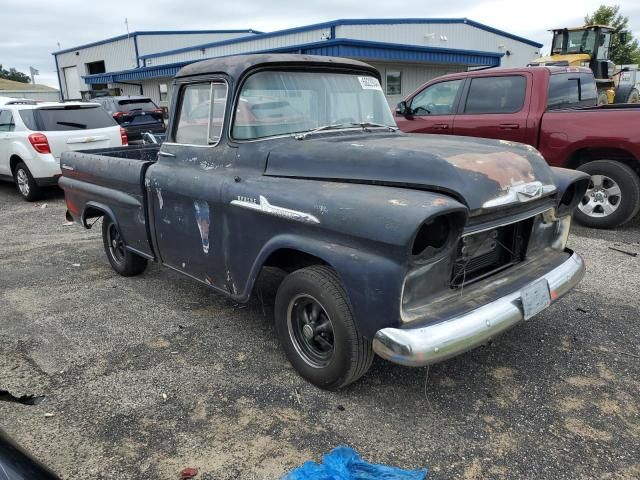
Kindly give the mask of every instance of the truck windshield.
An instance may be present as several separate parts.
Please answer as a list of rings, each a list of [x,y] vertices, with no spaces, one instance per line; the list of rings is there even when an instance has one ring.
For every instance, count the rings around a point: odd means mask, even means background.
[[[547,109],[567,109],[594,106],[597,106],[597,87],[593,75],[589,73],[563,73],[551,75],[549,80]]]
[[[345,74],[333,72],[298,72],[264,71],[251,75],[243,85],[235,113],[232,134],[235,139],[253,139],[304,132],[322,128],[353,128],[354,124],[378,124],[382,126],[396,126],[379,82],[375,77],[363,74]]]

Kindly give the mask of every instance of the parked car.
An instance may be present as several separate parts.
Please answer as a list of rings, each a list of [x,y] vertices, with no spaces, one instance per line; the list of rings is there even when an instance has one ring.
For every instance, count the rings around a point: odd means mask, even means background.
[[[608,228],[620,226],[631,220],[640,211],[640,137],[637,132],[640,121],[640,105],[612,105],[597,107],[597,91],[593,73],[587,68],[563,67],[531,67],[527,68],[491,69],[459,73],[439,77],[426,83],[400,103],[396,111],[396,122],[402,131],[414,133],[432,133],[492,138],[528,144],[538,149],[550,165],[580,170],[591,175],[591,183],[575,214],[576,220],[587,226],[598,228]]]
[[[147,132],[154,133],[165,133],[165,127],[163,110],[154,103],[149,97],[141,96],[107,96],[103,97],[98,97],[92,100],[101,104],[107,111],[126,131],[129,140],[138,140],[142,139],[142,135]]]
[[[573,288],[584,274],[582,257],[566,248],[572,213],[588,186],[587,174],[548,166],[540,154],[530,146],[493,140],[414,135],[398,132],[379,82],[379,72],[365,63],[341,58],[270,54],[229,57],[196,63],[183,68],[176,78],[167,138],[162,144],[110,149],[88,153],[64,152],[61,161],[68,217],[88,228],[92,218],[103,217],[102,230],[105,252],[113,269],[123,276],[142,274],[149,260],[158,262],[241,302],[247,302],[262,267],[277,267],[288,273],[277,290],[274,322],[288,360],[303,377],[321,388],[337,389],[359,379],[370,367],[374,352],[395,363],[417,366],[438,362],[471,349],[525,319],[529,319]],[[223,103],[206,122],[191,117],[200,104]],[[249,112],[257,104],[260,115],[244,116],[238,107],[244,101]],[[265,107],[264,98],[279,99],[278,104]]]
[[[0,179],[14,181],[23,197],[30,202],[38,199],[41,193],[41,187],[57,184],[57,180],[60,175],[59,159],[63,151],[111,147],[128,144],[126,133],[104,110],[99,104],[91,103],[69,102],[61,103],[21,104],[0,106]]]

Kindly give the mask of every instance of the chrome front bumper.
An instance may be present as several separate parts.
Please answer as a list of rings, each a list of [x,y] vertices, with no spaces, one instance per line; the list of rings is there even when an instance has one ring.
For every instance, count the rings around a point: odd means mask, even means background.
[[[521,300],[521,289],[496,300],[476,308],[462,315],[439,322],[435,324],[411,329],[384,328],[376,332],[373,342],[373,349],[380,356],[392,362],[408,366],[423,366],[439,362],[458,355],[484,343],[520,322],[524,319]],[[585,272],[584,260],[577,254],[573,252],[570,257],[557,267],[542,275],[548,282],[552,304],[579,283]]]

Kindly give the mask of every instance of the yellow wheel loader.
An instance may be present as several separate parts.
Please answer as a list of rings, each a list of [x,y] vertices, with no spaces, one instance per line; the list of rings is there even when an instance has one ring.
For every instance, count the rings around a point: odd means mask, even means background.
[[[614,28],[604,25],[586,25],[582,27],[554,29],[550,56],[538,58],[531,62],[528,66],[555,66],[588,67],[593,71],[598,89],[598,104],[625,103],[640,103],[640,95],[637,89],[632,85],[618,85],[618,75],[627,69],[625,68],[618,72],[614,72],[616,66],[609,58],[609,48]],[[619,34],[624,42],[625,32]]]

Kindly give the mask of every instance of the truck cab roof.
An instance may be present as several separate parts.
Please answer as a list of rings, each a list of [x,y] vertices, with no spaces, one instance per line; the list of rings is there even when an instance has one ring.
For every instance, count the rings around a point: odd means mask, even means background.
[[[217,73],[224,73],[233,79],[239,79],[246,71],[261,67],[280,66],[291,68],[298,66],[307,66],[311,65],[347,68],[354,70],[364,70],[377,78],[381,78],[378,71],[366,63],[355,60],[337,57],[290,54],[250,54],[223,57],[197,62],[184,67],[176,74],[176,79],[198,75]]]

